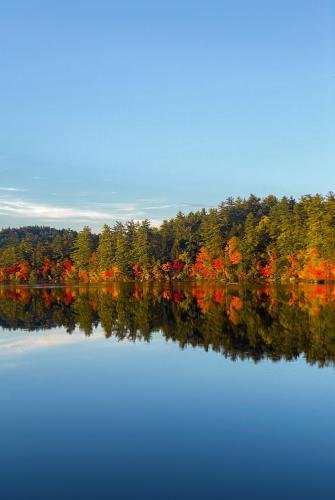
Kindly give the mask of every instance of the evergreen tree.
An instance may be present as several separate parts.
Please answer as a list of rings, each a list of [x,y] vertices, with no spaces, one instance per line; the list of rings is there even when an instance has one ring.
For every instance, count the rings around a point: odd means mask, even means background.
[[[125,226],[121,222],[117,222],[113,228],[113,232],[115,243],[115,251],[114,262],[120,272],[124,274],[128,274],[129,270],[128,263],[129,265],[127,238]]]
[[[150,225],[148,220],[144,220],[143,222],[137,225],[135,234],[134,239],[133,254],[134,262],[141,264],[146,270],[149,266],[150,262],[149,248],[150,234]]]
[[[219,219],[219,212],[215,209],[211,209],[204,219],[200,229],[202,238],[202,244],[210,254],[216,257],[222,254],[223,250],[223,239],[221,235],[221,227]]]
[[[114,256],[115,252],[113,246],[113,238],[111,229],[109,225],[105,224],[101,233],[99,237],[99,241],[97,251],[97,261],[100,268],[104,270],[109,269],[112,267],[114,260]]]
[[[93,248],[93,243],[91,229],[87,226],[85,226],[82,231],[78,234],[77,238],[74,244],[74,250],[72,256],[74,263],[77,269],[87,271],[89,270],[90,260]]]

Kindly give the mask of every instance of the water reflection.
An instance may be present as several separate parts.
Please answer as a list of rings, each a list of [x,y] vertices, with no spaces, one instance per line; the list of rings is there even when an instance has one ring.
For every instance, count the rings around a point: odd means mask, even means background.
[[[181,348],[188,345],[200,346],[206,350],[210,348],[232,359],[250,359],[257,361],[266,358],[276,361],[281,359],[292,360],[303,355],[308,363],[317,363],[320,367],[335,363],[335,285],[309,285],[250,288],[187,284],[168,288],[155,284],[124,285],[118,284],[109,287],[89,288],[52,288],[0,287],[0,326],[6,330],[26,330],[30,331],[45,330],[61,326],[70,334],[78,327],[86,335],[92,335],[95,328],[100,324],[107,338],[113,336],[119,339],[150,341],[154,333],[160,331],[166,339],[178,342]]]

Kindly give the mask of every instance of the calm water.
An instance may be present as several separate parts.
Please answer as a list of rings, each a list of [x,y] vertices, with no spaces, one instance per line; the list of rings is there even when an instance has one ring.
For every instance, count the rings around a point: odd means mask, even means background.
[[[204,286],[175,286],[173,290],[156,286],[94,288],[0,288],[0,499],[193,499],[334,499],[335,391],[335,288],[326,285],[251,289]]]

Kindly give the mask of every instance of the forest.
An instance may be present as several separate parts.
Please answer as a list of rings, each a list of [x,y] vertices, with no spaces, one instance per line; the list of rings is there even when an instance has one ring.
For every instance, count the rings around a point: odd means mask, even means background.
[[[215,280],[225,283],[269,281],[293,281],[328,282],[335,281],[335,196],[333,192],[326,195],[305,195],[298,199],[270,195],[263,198],[251,195],[247,198],[228,198],[216,208],[204,209],[185,214],[180,212],[173,218],[163,221],[160,227],[152,227],[148,220],[138,222],[131,220],[125,223],[105,224],[100,234],[94,234],[87,225],[79,232],[69,229],[60,230],[48,227],[32,226],[17,228],[3,228],[0,232],[0,282],[31,283],[94,283],[115,281],[184,280]]]

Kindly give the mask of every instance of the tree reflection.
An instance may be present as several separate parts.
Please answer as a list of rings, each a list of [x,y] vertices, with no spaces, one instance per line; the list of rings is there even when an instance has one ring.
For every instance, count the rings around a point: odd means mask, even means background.
[[[178,284],[173,287],[166,287],[156,282],[132,285],[114,284],[107,287],[52,288],[0,287],[0,325],[3,329],[12,330],[19,329],[33,331],[61,326],[70,334],[78,327],[86,335],[92,335],[99,323],[107,336],[120,339],[150,341],[152,335],[161,331],[165,339],[175,341],[183,348],[188,345],[201,347],[206,350],[212,349],[231,359],[250,359],[257,361],[266,358],[276,361],[281,359],[293,360],[302,355],[310,363],[317,363],[321,366],[335,363],[335,285],[270,286],[253,288],[236,286],[222,287],[212,284]]]

